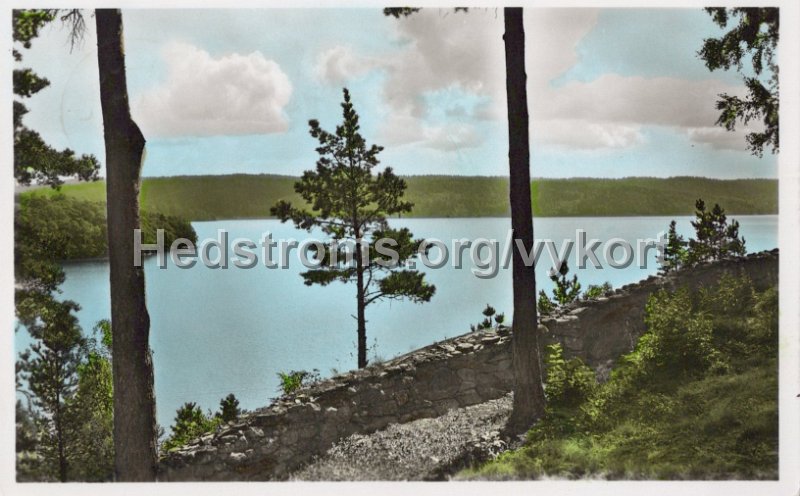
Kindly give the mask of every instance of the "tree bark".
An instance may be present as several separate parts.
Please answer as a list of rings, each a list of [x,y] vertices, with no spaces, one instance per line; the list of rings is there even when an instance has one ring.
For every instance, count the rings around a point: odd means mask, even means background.
[[[506,76],[509,137],[510,202],[513,237],[513,307],[512,364],[515,384],[512,414],[506,426],[506,433],[512,435],[524,432],[543,414],[545,401],[540,368],[536,300],[535,268],[526,266],[517,247],[517,240],[521,240],[526,251],[531,252],[534,240],[531,201],[529,158],[529,120],[528,116],[525,65],[525,42],[522,8],[504,8]]]
[[[59,468],[59,478],[60,482],[67,482],[68,467],[67,462],[64,436],[61,400],[61,394],[57,392],[56,397],[54,417],[55,430],[57,441],[57,445]]]
[[[118,482],[155,481],[156,469],[156,428],[152,362],[149,345],[149,333],[150,321],[146,306],[144,273],[143,268],[134,266],[133,246],[134,230],[140,228],[139,209],[139,189],[145,139],[130,115],[127,90],[123,44],[123,28],[121,12],[116,9],[97,9],[96,16],[101,101],[104,129],[106,164],[108,242],[110,272],[114,406],[115,475]]]
[[[364,263],[362,249],[360,239],[356,244],[357,278],[357,318],[358,326],[357,330],[358,368],[361,369],[367,367],[367,349],[366,326],[365,313],[366,301],[364,282]]]

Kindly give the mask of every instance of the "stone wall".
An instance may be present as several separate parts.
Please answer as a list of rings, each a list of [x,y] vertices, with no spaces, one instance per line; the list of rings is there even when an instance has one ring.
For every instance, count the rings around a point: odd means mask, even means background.
[[[172,451],[161,460],[159,480],[168,481],[223,480],[280,480],[315,456],[323,453],[337,440],[355,433],[369,433],[393,423],[443,415],[448,409],[472,405],[500,397],[513,389],[509,328],[496,331],[480,331],[433,344],[379,365],[331,378],[282,398],[269,406],[251,413],[181,448]],[[601,378],[605,376],[616,358],[631,349],[644,331],[643,312],[648,295],[661,288],[672,289],[683,286],[693,288],[714,283],[723,272],[748,274],[758,288],[777,284],[779,254],[774,250],[734,260],[708,264],[665,277],[653,277],[619,289],[605,298],[576,304],[543,321],[544,343],[561,341],[567,354],[580,357],[597,370]]]

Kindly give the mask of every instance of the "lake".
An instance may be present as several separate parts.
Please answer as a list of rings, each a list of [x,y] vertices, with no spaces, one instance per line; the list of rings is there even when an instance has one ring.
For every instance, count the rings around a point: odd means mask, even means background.
[[[166,428],[172,423],[176,409],[186,401],[194,401],[205,409],[217,410],[220,398],[234,392],[243,408],[253,409],[265,405],[278,395],[277,371],[318,369],[323,376],[356,367],[355,286],[336,283],[326,287],[305,286],[299,273],[306,270],[294,256],[288,269],[268,269],[261,265],[251,268],[210,269],[200,263],[189,269],[181,269],[170,263],[162,270],[152,256],[146,260],[147,301],[151,319],[151,345],[153,349],[158,422]],[[482,320],[481,311],[488,302],[511,321],[512,291],[510,269],[500,269],[494,278],[478,278],[473,274],[467,251],[465,264],[460,270],[449,264],[437,269],[421,268],[438,290],[430,303],[420,305],[404,301],[379,302],[367,307],[367,330],[370,359],[387,359],[439,340],[469,332],[470,325]],[[622,238],[635,246],[635,239],[653,238],[666,230],[672,217],[631,217],[627,218],[540,218],[535,220],[536,238],[551,238],[560,250],[562,239],[576,239],[576,229],[585,229],[587,239]],[[82,308],[77,316],[88,334],[97,321],[110,317],[108,266],[105,262],[67,264],[62,298],[78,301]],[[394,219],[391,225],[410,228],[416,237],[436,238],[450,245],[452,239],[494,238],[504,245],[511,220],[504,218]],[[309,234],[274,220],[229,220],[193,223],[200,240],[216,238],[218,229],[227,229],[231,240],[246,238],[258,241],[266,230],[276,239],[306,239]],[[655,250],[650,250],[644,268],[635,263],[625,269],[575,269],[575,247],[568,263],[584,287],[609,281],[615,288],[658,273]],[[778,240],[778,216],[737,216],[749,252],[775,248]],[[538,287],[550,292],[553,285],[546,275],[551,263],[545,249],[536,269]],[[689,217],[678,217],[678,231],[686,237],[693,233]],[[20,330],[15,337],[17,353],[29,345],[28,334]],[[430,259],[438,258],[434,248]]]

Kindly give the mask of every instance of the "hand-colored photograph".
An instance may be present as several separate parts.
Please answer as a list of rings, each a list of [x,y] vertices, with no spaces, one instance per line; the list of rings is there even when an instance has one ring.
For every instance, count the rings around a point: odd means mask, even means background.
[[[9,9],[13,79],[13,344],[16,393],[6,392],[16,417],[13,489],[23,491],[33,483],[96,482],[316,481],[440,481],[437,491],[454,491],[455,481],[530,481],[530,492],[542,481],[786,481],[782,465],[782,349],[798,337],[783,321],[798,308],[783,307],[782,222],[799,214],[780,208],[786,177],[799,171],[781,162],[779,50],[784,53],[783,7],[385,7],[321,5],[313,8]],[[796,154],[796,135],[783,151]]]

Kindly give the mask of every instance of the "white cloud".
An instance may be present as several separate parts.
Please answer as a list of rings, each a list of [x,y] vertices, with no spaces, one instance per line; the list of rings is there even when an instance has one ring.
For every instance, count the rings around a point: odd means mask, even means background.
[[[692,142],[709,145],[713,148],[719,150],[747,151],[747,143],[744,136],[754,129],[741,128],[739,127],[734,131],[728,131],[721,127],[698,127],[696,128],[688,128],[687,133],[689,138]]]
[[[640,128],[634,125],[629,125],[606,121],[601,122],[578,119],[552,119],[543,122],[533,121],[531,136],[533,141],[537,143],[546,143],[572,149],[582,149],[586,150],[608,148],[625,148],[640,143],[644,141]]]
[[[662,126],[686,133],[693,141],[706,142],[716,147],[733,148],[738,137],[713,127],[718,115],[713,104],[720,93],[739,94],[742,89],[716,79],[692,80],[669,77],[649,78],[608,73],[590,81],[572,81],[556,87],[552,82],[579,62],[578,44],[597,24],[599,9],[525,9],[526,65],[532,137],[537,143],[577,149],[625,148],[643,142],[643,126]],[[386,71],[387,77],[382,90],[387,114],[380,131],[382,141],[391,144],[417,143],[443,150],[453,150],[468,145],[467,138],[481,135],[476,131],[480,121],[488,119],[503,123],[506,115],[505,74],[502,11],[473,9],[468,14],[455,14],[447,9],[425,9],[409,17],[392,21],[401,48],[386,57],[383,64],[340,47],[329,50],[320,58],[327,80],[331,81],[362,74],[377,67]],[[444,90],[455,90],[472,97],[477,103],[456,106],[437,96]],[[443,106],[437,112],[445,118],[432,119],[435,105]]]
[[[431,127],[423,129],[425,146],[435,149],[445,151],[455,151],[461,149],[478,147],[484,142],[484,138],[478,134],[472,126],[461,124],[443,126]]]
[[[373,57],[360,56],[353,51],[352,47],[338,45],[320,53],[317,59],[315,68],[317,77],[322,81],[330,84],[339,85],[343,84],[348,81],[359,78],[375,68],[385,67],[385,63],[378,59]]]
[[[494,116],[493,104],[487,109],[479,104],[471,105],[442,103],[441,113],[446,117],[445,122],[431,121],[431,106],[438,103],[425,100],[427,96],[440,91],[459,92],[481,98],[494,100],[498,94],[504,94],[504,64],[502,40],[502,13],[496,16],[494,9],[487,11],[475,9],[466,14],[430,8],[408,17],[392,21],[397,39],[402,47],[384,67],[388,74],[382,92],[388,116],[380,131],[380,139],[388,143],[401,144],[416,142],[433,149],[451,151],[462,148],[479,146],[482,140],[474,125],[486,114]]]
[[[259,52],[243,55],[235,53],[215,58],[206,51],[185,43],[171,43],[165,47],[163,54],[168,70],[167,79],[163,84],[147,92],[134,102],[133,111],[145,135],[172,136],[193,136],[238,135],[285,132],[288,128],[288,120],[283,111],[291,98],[292,88],[290,80],[277,63],[267,59]]]
[[[579,148],[613,148],[632,145],[641,142],[641,128],[646,125],[670,127],[688,132],[692,129],[702,128],[705,136],[710,136],[708,129],[716,121],[718,114],[713,105],[719,93],[737,93],[739,88],[729,86],[717,80],[692,81],[672,78],[657,78],[625,77],[614,74],[606,74],[591,82],[571,82],[559,88],[543,88],[531,97],[531,112],[535,138],[541,143],[549,143]],[[722,135],[714,132],[714,141],[721,143]],[[733,142],[725,139],[729,145]],[[562,125],[568,121],[570,125]]]

